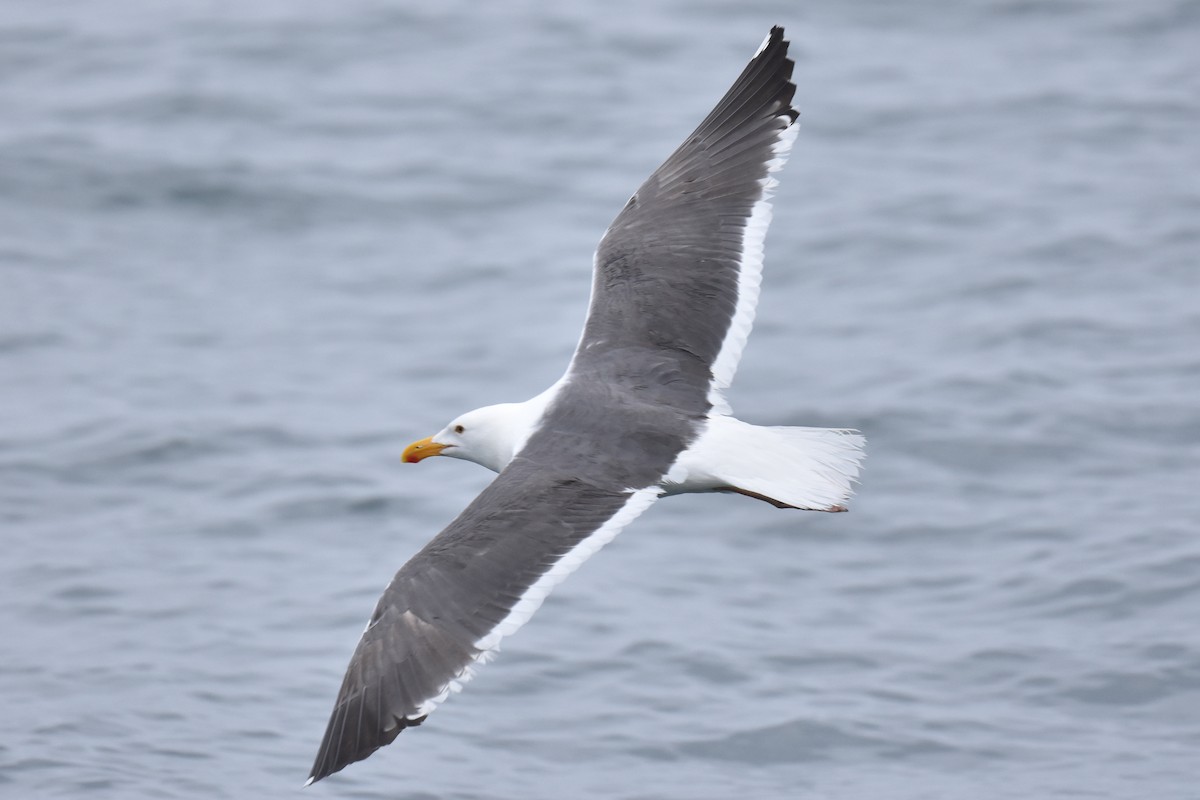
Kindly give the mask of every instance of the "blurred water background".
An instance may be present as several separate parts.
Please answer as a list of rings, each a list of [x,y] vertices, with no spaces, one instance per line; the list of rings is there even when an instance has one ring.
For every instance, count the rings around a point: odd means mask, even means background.
[[[399,566],[486,485],[491,473],[451,459],[402,466],[399,451],[469,407],[533,396],[562,373],[582,324],[594,244],[626,198],[722,95],[773,22],[788,26],[804,126],[777,196],[760,317],[730,399],[739,416],[758,423],[858,426],[870,437],[867,470],[850,515],[799,514],[727,495],[665,499],[576,574],[463,694],[370,760],[305,791],[310,798],[1200,798],[1200,2],[1085,0],[530,3],[7,1],[0,30],[0,797],[240,798],[293,796],[305,779],[347,660],[379,592]]]

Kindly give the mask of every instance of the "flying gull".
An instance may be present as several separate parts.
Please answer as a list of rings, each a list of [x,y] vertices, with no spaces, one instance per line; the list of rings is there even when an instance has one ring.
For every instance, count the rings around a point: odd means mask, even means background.
[[[760,284],[764,238],[772,214],[768,198],[797,131],[792,69],[782,28],[775,26],[731,88],[702,123],[632,196],[606,232],[595,255],[591,302],[582,337],[563,378],[527,402],[489,406],[463,414],[434,436],[414,443],[403,452],[406,463],[437,455],[473,460],[500,475],[446,528],[400,569],[379,601],[351,659],[309,779],[309,784],[367,757],[425,718],[496,652],[502,639],[522,627],[556,585],[661,496],[689,492],[736,492],[788,509],[844,511],[865,442],[855,431],[798,427],[760,427],[735,419],[724,399],[751,328]]]

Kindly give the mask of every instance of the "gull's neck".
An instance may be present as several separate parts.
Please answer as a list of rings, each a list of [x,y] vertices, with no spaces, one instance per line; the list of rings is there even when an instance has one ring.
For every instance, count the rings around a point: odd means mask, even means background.
[[[532,434],[537,430],[546,411],[554,401],[566,380],[565,376],[536,397],[520,403],[510,403],[493,406],[488,409],[495,422],[491,429],[492,433],[486,446],[473,453],[460,455],[496,472],[503,470],[522,449]]]

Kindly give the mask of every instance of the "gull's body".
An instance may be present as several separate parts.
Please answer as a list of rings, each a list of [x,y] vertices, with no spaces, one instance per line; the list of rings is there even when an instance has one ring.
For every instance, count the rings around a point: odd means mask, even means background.
[[[843,511],[861,457],[862,437],[848,430],[756,426],[734,419],[722,393],[730,384],[753,321],[763,261],[763,242],[770,219],[769,192],[796,135],[791,63],[781,28],[774,28],[740,77],[700,126],[639,189],[608,229],[595,255],[592,297],[583,335],[564,377],[529,402],[490,406],[469,412],[405,451],[406,462],[439,454],[474,461],[500,474],[460,516],[401,568],[381,598],[353,656],[311,775],[313,782],[391,742],[404,728],[417,725],[534,613],[550,590],[660,496],[687,492],[734,491],[786,508]]]

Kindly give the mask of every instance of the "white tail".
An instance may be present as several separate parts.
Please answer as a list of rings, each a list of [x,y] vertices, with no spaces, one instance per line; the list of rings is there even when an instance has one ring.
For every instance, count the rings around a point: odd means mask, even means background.
[[[704,491],[730,491],[760,499],[782,508],[829,511],[844,511],[864,455],[865,438],[854,431],[822,428],[754,426],[729,416],[711,417],[706,430],[680,461],[682,481],[666,486],[669,493]]]

